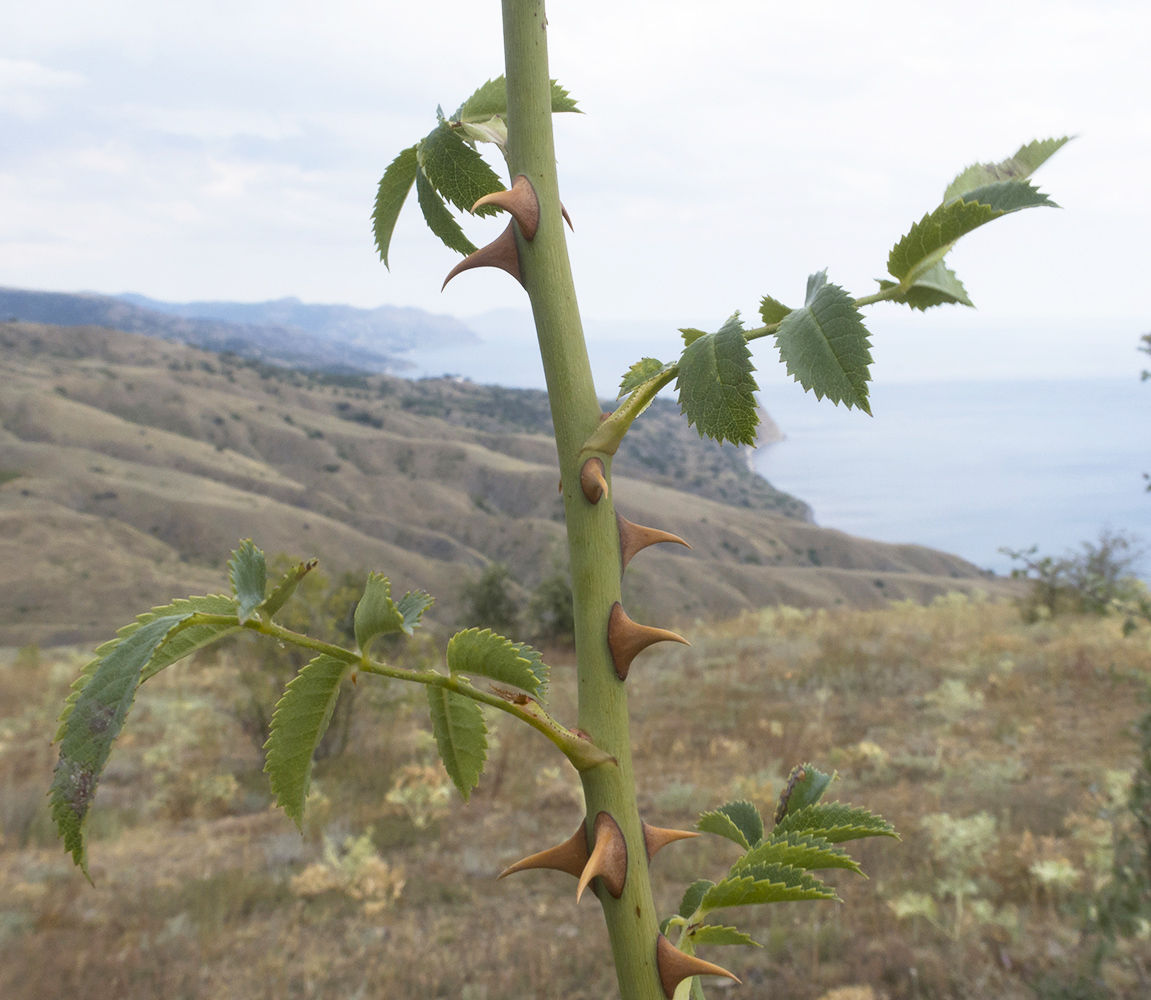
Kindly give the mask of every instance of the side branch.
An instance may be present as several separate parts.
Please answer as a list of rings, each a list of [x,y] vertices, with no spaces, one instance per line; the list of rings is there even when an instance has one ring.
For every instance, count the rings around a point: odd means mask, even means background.
[[[590,739],[564,727],[535,701],[527,697],[522,704],[479,689],[467,681],[434,670],[413,671],[395,667],[369,659],[347,649],[291,631],[273,622],[250,619],[241,626],[252,631],[357,665],[365,673],[447,689],[516,717],[541,733],[558,747],[577,770],[583,772],[604,764],[615,763],[615,758],[595,745]],[[237,615],[194,614],[179,625],[176,631],[196,625],[240,625]]]

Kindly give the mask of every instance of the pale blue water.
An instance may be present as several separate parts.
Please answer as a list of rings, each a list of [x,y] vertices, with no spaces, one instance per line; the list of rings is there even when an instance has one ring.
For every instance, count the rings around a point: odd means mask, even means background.
[[[1013,564],[998,548],[1024,549],[1036,543],[1044,554],[1062,555],[1107,529],[1139,535],[1151,547],[1151,494],[1144,492],[1143,472],[1151,472],[1151,383],[1139,381],[1140,359],[1131,349],[1131,377],[1020,381],[881,382],[872,386],[872,417],[813,397],[783,375],[782,368],[758,356],[761,403],[785,432],[786,441],[758,449],[753,464],[771,483],[811,504],[817,524],[880,540],[917,543],[959,554],[981,567],[1006,574]],[[518,316],[525,329],[510,331],[508,317],[501,314],[492,329],[479,329],[486,342],[472,349],[411,355],[421,374],[456,373],[484,383],[543,388],[543,372],[531,343],[530,319]],[[652,350],[649,340],[591,330],[590,346],[597,387],[607,395],[630,364]],[[1151,575],[1150,557],[1138,569],[1145,578]]]
[[[1141,383],[1136,375],[1128,379],[877,384],[872,392],[873,417],[818,401],[791,385],[766,387],[760,398],[788,439],[757,450],[754,466],[777,487],[804,499],[813,507],[817,523],[857,535],[892,542],[914,542],[956,553],[985,568],[1007,573],[1012,562],[997,551],[1001,545],[1020,550],[1036,543],[1044,553],[1060,554],[1098,536],[1102,528],[1137,534],[1151,544],[1151,494],[1146,493],[1142,472],[1151,471],[1151,383]],[[1146,577],[1151,560],[1144,560],[1139,570]]]

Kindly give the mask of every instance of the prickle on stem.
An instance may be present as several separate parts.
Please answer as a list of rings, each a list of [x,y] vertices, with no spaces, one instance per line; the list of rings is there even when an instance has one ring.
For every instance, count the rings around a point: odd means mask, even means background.
[[[608,487],[604,462],[596,456],[587,460],[581,468],[580,477],[581,488],[588,502],[594,505],[607,493]]]
[[[477,200],[471,208],[472,213],[482,206],[491,205],[501,208],[508,212],[519,226],[526,241],[533,241],[539,226],[540,210],[539,201],[533,186],[525,175],[520,174],[515,177],[511,188],[486,195]]]
[[[506,271],[523,285],[512,222],[496,240],[467,256],[452,269],[445,279],[442,288],[458,274],[472,268],[488,266],[497,267]]]
[[[593,828],[595,842],[587,862],[580,876],[577,891],[577,904],[593,878],[600,877],[602,884],[616,900],[622,895],[627,873],[628,856],[626,842],[622,832],[615,820],[605,811],[597,814]]]
[[[510,874],[529,869],[550,869],[565,872],[579,879],[588,865],[589,855],[587,844],[585,820],[570,839],[556,846],[530,856],[510,866],[498,875],[496,879],[501,879]]]
[[[698,832],[687,831],[650,826],[646,823],[642,823],[643,832],[646,852],[649,863],[657,852],[669,844],[679,840],[693,838],[700,836]]]
[[[691,645],[686,639],[671,631],[638,624],[629,618],[618,601],[611,608],[608,626],[608,643],[617,677],[621,680],[626,680],[632,661],[640,652],[656,642],[671,641]]]
[[[705,961],[693,955],[689,955],[674,946],[664,935],[660,934],[657,939],[656,958],[661,985],[668,1000],[672,1000],[677,984],[690,977],[700,975],[711,975],[722,976],[733,980],[737,983],[742,983],[735,975],[719,966]]]
[[[633,556],[648,546],[664,542],[680,544],[690,549],[689,543],[672,533],[633,523],[617,513],[621,553],[621,569],[625,569]]]

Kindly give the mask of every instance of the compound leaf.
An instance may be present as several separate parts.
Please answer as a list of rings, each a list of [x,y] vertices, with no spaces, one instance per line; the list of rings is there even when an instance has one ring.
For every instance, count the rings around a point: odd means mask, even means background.
[[[742,868],[707,891],[700,904],[704,912],[730,907],[786,901],[837,899],[836,894],[817,878],[798,869],[783,865],[771,864]]]
[[[422,170],[416,176],[417,199],[426,222],[431,230],[447,247],[465,255],[473,253],[477,248],[467,238]]]
[[[631,366],[621,381],[620,388],[616,398],[620,398],[669,370],[671,366],[654,358],[646,357]]]
[[[541,654],[529,645],[514,642],[488,629],[471,628],[457,633],[448,643],[447,660],[450,673],[485,677],[491,680],[519,688],[533,695],[540,693],[546,684],[548,668],[542,663]]]
[[[267,752],[265,768],[278,803],[299,827],[311,779],[312,758],[328,726],[338,698],[342,681],[354,668],[355,664],[323,654],[306,664],[287,686],[274,711],[269,736],[265,746]]]
[[[862,875],[862,870],[856,861],[839,848],[834,847],[830,841],[807,834],[794,832],[777,836],[773,836],[738,860],[732,868],[732,874],[741,873],[740,869],[769,864],[781,864],[805,870],[819,870],[831,868],[847,869]]]
[[[700,433],[721,442],[726,440],[736,444],[753,444],[758,418],[754,393],[758,387],[752,374],[754,368],[737,312],[716,333],[699,336],[689,342],[681,355],[677,385],[681,410]]]
[[[85,833],[90,806],[113,743],[121,730],[136,693],[143,671],[168,634],[189,615],[157,616],[113,644],[105,644],[101,649],[112,647],[85,674],[84,683],[78,687],[66,708],[60,735],[61,750],[50,792],[50,809],[57,831],[76,864],[88,875]]]
[[[826,396],[836,403],[843,402],[849,407],[855,406],[870,414],[868,398],[869,365],[872,361],[869,348],[869,334],[851,297],[840,286],[826,282],[826,270],[809,276],[805,306],[790,311],[782,320],[775,335],[782,359],[789,374],[820,399]]]
[[[687,889],[683,897],[677,914],[686,920],[692,917],[696,912],[706,893],[716,884],[708,880],[703,879],[693,882]]]
[[[480,705],[474,700],[438,686],[428,686],[427,693],[434,735],[441,758],[449,775],[465,801],[469,799],[471,791],[476,787],[486,759],[487,744],[485,723]]]
[[[228,565],[229,577],[237,603],[237,612],[241,625],[251,618],[258,606],[264,602],[267,584],[265,559],[262,551],[255,546],[251,539],[245,539],[233,553]]]
[[[398,216],[416,178],[417,170],[417,153],[415,145],[400,152],[387,168],[379,184],[372,219],[375,242],[381,259],[389,269],[388,254],[391,239]]]
[[[419,164],[428,179],[441,195],[462,211],[469,212],[476,200],[488,194],[504,190],[504,184],[479,153],[446,124],[441,122],[418,146]],[[479,208],[475,214],[479,216],[491,215],[498,211],[496,206],[486,205]]]
[[[763,947],[746,933],[738,931],[735,927],[704,924],[697,927],[689,932],[689,936],[694,945],[738,945],[758,947]]]
[[[834,844],[865,837],[880,836],[898,837],[890,823],[866,809],[837,802],[813,805],[788,814],[774,827],[773,836],[794,832],[800,832],[824,839]]]

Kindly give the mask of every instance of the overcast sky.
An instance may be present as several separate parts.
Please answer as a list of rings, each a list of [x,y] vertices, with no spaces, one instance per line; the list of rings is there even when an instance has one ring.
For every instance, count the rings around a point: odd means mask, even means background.
[[[873,292],[891,246],[912,221],[937,204],[947,182],[970,161],[1001,159],[1032,138],[1077,134],[1035,177],[1064,209],[1033,209],[968,236],[950,258],[979,311],[953,307],[914,318],[889,305],[869,311],[878,356],[895,374],[936,378],[961,368],[998,374],[1138,373],[1137,337],[1151,328],[1147,289],[1151,265],[1151,3],[1065,0],[928,4],[888,0],[783,4],[726,0],[553,0],[548,9],[552,75],[569,88],[587,114],[556,117],[562,195],[576,226],[570,244],[581,304],[587,318],[662,322],[715,329],[735,308],[754,315],[760,295],[801,302],[806,276],[821,268],[856,295]],[[390,274],[374,255],[369,218],[378,177],[395,154],[431,129],[437,103],[450,112],[480,83],[504,70],[495,0],[440,0],[436,3],[173,0],[42,0],[6,7],[0,46],[0,285],[58,290],[134,291],[167,300],[300,298],[306,301],[412,305],[461,316],[526,304],[520,288],[502,272],[470,272],[439,293],[442,278],[458,258],[427,233],[412,198],[395,233]],[[496,236],[504,223],[490,219],[465,224],[476,244]]]

